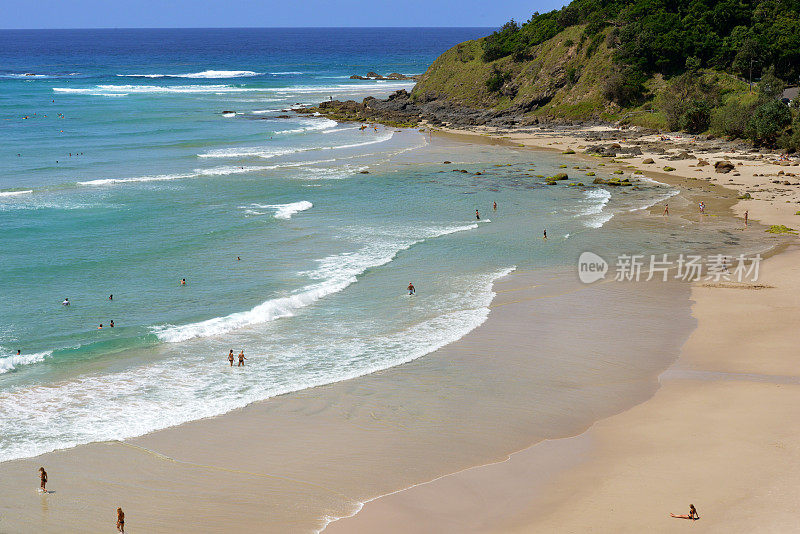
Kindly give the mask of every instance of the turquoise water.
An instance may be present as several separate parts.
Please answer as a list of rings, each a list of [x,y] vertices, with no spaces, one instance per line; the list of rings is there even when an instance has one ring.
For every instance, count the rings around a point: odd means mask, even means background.
[[[445,48],[486,31],[478,29],[418,30],[267,30],[55,32],[44,42],[36,32],[1,32],[0,112],[2,116],[0,178],[0,460],[23,457],[86,442],[127,437],[227,411],[275,395],[358,376],[418,358],[464,335],[486,319],[493,280],[513,270],[573,265],[581,250],[621,250],[620,234],[603,226],[616,214],[638,210],[675,193],[656,183],[623,194],[600,188],[547,187],[531,175],[558,172],[562,157],[497,146],[472,145],[411,130],[371,129],[293,113],[292,107],[329,98],[384,96],[411,83],[351,81],[347,76],[368,71],[418,73]],[[672,233],[626,235],[625,246],[650,249],[686,232],[677,227]],[[228,350],[244,350],[248,360],[244,370],[227,366]],[[409,280],[418,288],[415,297],[405,294]]]

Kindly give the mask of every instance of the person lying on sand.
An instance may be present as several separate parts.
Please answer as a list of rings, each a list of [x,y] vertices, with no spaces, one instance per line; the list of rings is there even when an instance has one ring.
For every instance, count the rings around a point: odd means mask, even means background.
[[[689,513],[686,515],[680,515],[670,514],[672,518],[677,518],[695,520],[699,520],[699,515],[696,509],[693,504],[689,504]]]

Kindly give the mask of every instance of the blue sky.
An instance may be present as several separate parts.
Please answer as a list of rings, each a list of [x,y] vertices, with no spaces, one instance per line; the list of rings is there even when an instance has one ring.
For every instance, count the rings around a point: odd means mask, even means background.
[[[391,2],[384,0],[106,0],[0,0],[3,6],[0,29],[23,28],[206,27],[254,27],[425,26],[460,26],[489,27],[499,26],[510,18],[525,22],[534,11],[548,11],[562,6],[567,2],[552,0],[503,0],[496,2],[485,0],[403,0]]]

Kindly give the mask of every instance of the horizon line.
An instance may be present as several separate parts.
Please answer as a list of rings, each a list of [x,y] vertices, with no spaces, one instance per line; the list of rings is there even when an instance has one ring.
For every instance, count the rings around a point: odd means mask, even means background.
[[[219,26],[197,27],[173,27],[163,26],[143,27],[105,26],[103,27],[70,27],[54,28],[0,28],[0,31],[37,31],[60,30],[208,30],[231,29],[490,29],[497,26]]]

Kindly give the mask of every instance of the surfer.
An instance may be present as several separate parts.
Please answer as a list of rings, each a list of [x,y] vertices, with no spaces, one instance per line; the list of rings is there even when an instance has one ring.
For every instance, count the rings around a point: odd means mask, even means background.
[[[39,471],[40,479],[40,488],[42,492],[47,493],[46,486],[47,480],[48,478],[47,473],[43,467],[40,467],[38,471]]]
[[[69,299],[67,298],[65,298],[63,302],[62,300],[62,305],[65,306],[69,306],[70,304]]]
[[[414,283],[409,282],[407,289],[409,291],[409,295],[414,295],[415,293],[415,288],[413,284]]]
[[[478,209],[475,210],[476,220],[480,220],[480,215]]]
[[[244,354],[243,350],[239,352],[238,359],[238,366],[244,366],[244,360],[248,359],[244,356]]]
[[[125,516],[123,511],[119,506],[117,509],[117,519],[116,526],[119,532],[123,534],[124,534],[124,528]]]

